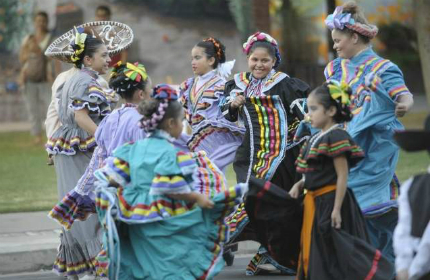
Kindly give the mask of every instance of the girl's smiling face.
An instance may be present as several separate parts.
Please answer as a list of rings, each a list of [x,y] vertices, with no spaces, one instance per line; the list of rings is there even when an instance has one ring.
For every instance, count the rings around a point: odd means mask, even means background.
[[[265,48],[261,48],[257,47],[256,49],[252,51],[253,52],[248,55],[248,66],[254,78],[258,79],[262,79],[266,77],[270,72],[273,68],[276,62],[276,58],[272,57]]]
[[[101,45],[93,55],[92,57],[85,56],[84,61],[85,66],[89,67],[100,74],[106,74],[109,68],[109,64],[111,60],[108,54],[107,48],[105,45]]]

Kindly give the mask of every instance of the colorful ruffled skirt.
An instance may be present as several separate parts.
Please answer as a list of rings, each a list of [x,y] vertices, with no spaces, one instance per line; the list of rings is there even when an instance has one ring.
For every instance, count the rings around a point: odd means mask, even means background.
[[[100,186],[97,190],[97,212],[105,230],[104,241],[105,251],[98,258],[98,275],[107,276],[112,280],[121,279],[170,279],[180,280],[211,279],[223,269],[224,263],[222,256],[224,242],[228,240],[228,227],[225,223],[224,218],[240,200],[242,195],[247,189],[247,185],[241,184],[214,195],[212,200],[215,205],[213,209],[202,209],[198,206],[169,198],[165,196],[147,196],[148,192],[140,189],[128,190],[121,188],[116,189],[108,186]],[[169,213],[169,218],[162,218],[163,213]]]

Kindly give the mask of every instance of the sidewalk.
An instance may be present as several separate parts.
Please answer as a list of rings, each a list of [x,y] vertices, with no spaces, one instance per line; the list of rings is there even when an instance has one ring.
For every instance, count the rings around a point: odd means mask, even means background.
[[[61,227],[54,221],[47,217],[48,211],[40,212],[18,213],[6,214],[0,214],[0,275],[5,274],[33,271],[38,271],[42,269],[46,269],[50,270],[57,253],[57,249],[59,245],[59,236],[61,232]],[[238,255],[252,254],[256,253],[259,245],[255,242],[241,242],[239,245]]]
[[[59,242],[59,236],[61,229],[57,223],[47,217],[47,211],[41,212],[0,214],[0,274],[6,274],[27,271],[35,271],[52,266],[53,261],[56,255]]]

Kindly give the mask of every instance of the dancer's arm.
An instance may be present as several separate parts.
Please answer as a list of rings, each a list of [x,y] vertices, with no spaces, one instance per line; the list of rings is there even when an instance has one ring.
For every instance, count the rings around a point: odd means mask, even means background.
[[[304,178],[302,178],[302,179],[295,183],[289,192],[290,196],[297,199],[303,192],[304,180]]]
[[[81,128],[88,132],[89,134],[94,135],[97,128],[97,126],[94,122],[89,116],[89,111],[87,108],[83,108],[83,109],[75,111],[75,120],[79,126]]]
[[[334,206],[333,211],[331,217],[332,223],[332,227],[339,229],[341,228],[341,216],[340,214],[342,205],[346,191],[346,187],[348,175],[348,163],[345,155],[341,155],[334,158],[334,165],[336,172],[337,176],[336,191]]]
[[[193,192],[189,192],[191,193],[179,194],[168,194],[167,196],[174,199],[183,200],[189,202],[194,202],[198,204],[201,208],[206,208],[211,209],[214,207],[214,203],[208,198],[204,195],[199,193]]]

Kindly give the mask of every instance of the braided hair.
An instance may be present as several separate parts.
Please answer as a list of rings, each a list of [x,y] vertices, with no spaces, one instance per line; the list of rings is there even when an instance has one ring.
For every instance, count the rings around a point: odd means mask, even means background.
[[[171,118],[175,119],[180,116],[183,109],[182,105],[178,101],[178,96],[177,91],[165,84],[159,84],[154,88],[151,100],[144,100],[139,104],[138,108],[138,112],[143,116],[140,122],[143,129],[148,133],[153,132],[157,129],[161,129],[165,120],[167,120]]]
[[[212,56],[215,60],[213,67],[214,69],[218,67],[218,64],[224,63],[226,60],[225,47],[218,39],[211,37],[209,37],[198,43],[197,44],[196,46],[199,47],[203,48],[207,58],[212,58]]]
[[[316,88],[311,94],[314,94],[317,98],[320,104],[327,110],[332,106],[336,108],[336,113],[333,118],[336,123],[349,122],[353,116],[350,109],[350,100],[352,92],[351,88],[345,84],[340,84],[339,82],[332,80],[326,82],[322,85]]]
[[[114,67],[112,71],[109,83],[109,87],[116,91],[121,97],[127,100],[131,100],[134,94],[137,89],[144,90],[147,84],[148,80],[148,76],[144,65],[137,62],[133,64],[129,63],[122,63],[120,60]]]

